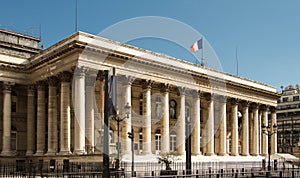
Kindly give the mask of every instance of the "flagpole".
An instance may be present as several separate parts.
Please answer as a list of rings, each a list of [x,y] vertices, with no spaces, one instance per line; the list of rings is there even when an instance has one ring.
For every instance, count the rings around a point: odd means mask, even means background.
[[[202,50],[201,63],[201,64],[199,65],[204,66],[204,36],[202,36]]]

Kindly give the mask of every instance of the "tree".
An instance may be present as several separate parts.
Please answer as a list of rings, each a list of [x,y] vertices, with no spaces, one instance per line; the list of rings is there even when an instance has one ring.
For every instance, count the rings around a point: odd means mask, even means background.
[[[165,164],[166,168],[166,170],[171,170],[171,169],[170,165],[175,161],[179,159],[178,156],[180,155],[176,152],[166,152],[168,153],[163,153],[161,154],[157,157],[159,165],[160,164]]]

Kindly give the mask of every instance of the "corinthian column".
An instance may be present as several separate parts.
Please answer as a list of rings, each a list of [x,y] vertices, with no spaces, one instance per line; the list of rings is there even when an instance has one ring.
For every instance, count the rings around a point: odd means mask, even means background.
[[[143,82],[144,97],[146,102],[145,101],[144,114],[143,120],[144,118],[143,127],[143,154],[150,154],[151,152],[151,86],[153,82],[149,80],[147,80]]]
[[[3,88],[3,138],[3,142],[1,155],[5,156],[9,156],[12,154],[11,149],[11,83],[4,83]]]
[[[191,119],[192,127],[192,154],[195,155],[199,155],[201,154],[200,149],[200,91],[192,91],[192,95],[194,99],[193,102],[193,115]]]
[[[207,115],[206,130],[204,134],[205,136],[207,147],[206,154],[207,156],[211,156],[214,155],[214,100],[213,96],[207,93],[205,96],[207,103],[207,110],[208,114]]]
[[[48,97],[48,148],[47,155],[54,155],[57,151],[58,146],[57,129],[57,87],[58,79],[55,77],[50,77],[48,80],[48,85],[49,83],[48,90],[49,88]]]
[[[61,82],[60,88],[61,86],[60,99],[60,154],[63,155],[67,155],[71,153],[70,149],[71,145],[71,115],[70,96],[70,86],[71,74],[68,72],[63,72],[59,74]]]
[[[131,105],[131,85],[134,80],[135,79],[131,76],[127,76],[123,77],[124,95],[124,106],[128,103],[130,107]],[[123,139],[124,141],[124,146],[125,144],[124,150],[126,154],[130,154],[131,152],[131,142],[130,138],[127,137],[127,135],[124,135],[125,139]],[[131,123],[132,119],[131,116],[131,112],[128,117],[123,124],[125,123],[125,131],[122,132],[126,134],[131,131]],[[122,148],[123,150],[123,147]]]
[[[238,154],[238,104],[236,99],[231,99],[231,122],[232,126],[231,141],[231,155],[233,156],[237,156]]]
[[[35,112],[34,103],[34,86],[30,86],[32,85],[28,86],[27,95],[27,148],[26,155],[28,156],[32,156],[35,148],[35,115],[34,110]]]
[[[94,88],[95,82],[95,77],[91,77],[91,76],[86,78],[86,119],[85,123],[86,145],[86,151],[89,153],[94,152],[94,145],[95,147],[94,138],[94,124],[95,120],[94,115],[94,110],[95,86]]]
[[[277,124],[276,112],[276,108],[274,107],[270,107],[271,115],[271,133],[275,133],[271,136],[271,154],[277,154],[277,134],[275,130],[273,129],[275,129],[274,126],[275,125]]]
[[[263,130],[262,133],[262,155],[266,156],[268,153],[268,135],[263,133]],[[267,127],[268,125],[268,113],[267,108],[266,106],[262,106],[262,125]]]
[[[46,128],[45,122],[46,118],[45,101],[45,83],[41,81],[37,83],[37,150],[35,155],[38,156],[40,156],[44,154],[45,150],[45,126]]]
[[[185,114],[185,96],[186,88],[182,87],[179,87],[180,97],[180,115],[178,119],[178,123],[177,130],[178,128],[177,135],[177,147],[178,153],[182,155],[185,154]]]
[[[242,104],[242,135],[242,155],[247,156],[249,155],[249,122],[248,115],[249,115],[248,111],[249,103],[245,101]]]
[[[75,96],[74,94],[75,102],[74,106],[75,105],[74,109],[75,115],[75,124],[74,122],[75,128],[75,138],[74,153],[79,155],[85,153],[85,103],[86,105],[85,96],[85,74],[87,69],[83,67],[80,68],[77,68],[74,74],[75,76]]]
[[[170,139],[169,122],[169,84],[163,84],[162,87],[162,92],[164,96],[163,109],[162,127],[162,149],[161,151],[162,153],[166,153],[170,151]]]
[[[252,141],[253,147],[253,151],[252,155],[255,156],[259,155],[259,131],[258,114],[258,104],[253,103],[255,104],[252,105],[253,119],[253,137]]]
[[[220,142],[219,155],[223,156],[227,154],[226,147],[227,142],[226,138],[227,134],[226,119],[226,104],[227,98],[224,96],[220,96],[218,102],[219,100],[220,106]]]

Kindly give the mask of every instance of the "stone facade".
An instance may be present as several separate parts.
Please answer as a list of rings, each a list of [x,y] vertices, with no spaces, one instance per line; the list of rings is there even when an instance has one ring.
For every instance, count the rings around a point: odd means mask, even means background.
[[[77,33],[40,52],[37,48],[38,39],[28,38],[28,44],[37,53],[25,59],[23,63],[7,64],[3,61],[1,67],[2,94],[0,98],[0,105],[3,109],[1,115],[0,129],[1,143],[1,156],[8,156],[25,155],[32,158],[41,156],[50,157],[70,157],[88,155],[101,155],[102,145],[104,106],[104,84],[103,71],[115,68],[117,79],[117,105],[122,116],[124,106],[128,103],[131,107],[131,113],[127,119],[120,123],[120,137],[122,154],[131,153],[131,145],[127,133],[134,129],[135,139],[135,154],[157,154],[161,152],[178,151],[182,156],[185,152],[186,123],[191,121],[192,129],[192,155],[231,155],[256,156],[265,154],[266,144],[261,130],[262,119],[276,123],[275,107],[278,96],[276,88],[260,83],[210,69],[180,60],[116,42],[81,32]],[[110,138],[111,152],[115,154],[115,147],[117,140],[117,122],[110,120]],[[271,145],[273,155],[277,152],[276,135],[274,133]]]

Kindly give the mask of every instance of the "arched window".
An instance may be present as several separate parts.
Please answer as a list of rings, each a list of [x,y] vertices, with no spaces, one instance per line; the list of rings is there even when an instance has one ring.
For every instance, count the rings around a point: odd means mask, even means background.
[[[143,145],[143,139],[142,128],[140,128],[139,133],[139,153],[141,154],[142,153]]]
[[[142,115],[143,115],[143,94],[141,94],[139,100],[139,114]]]
[[[11,93],[11,112],[15,113],[16,111],[17,113],[17,93],[16,92],[12,90]]]
[[[177,104],[175,100],[171,100],[170,103],[170,108],[169,112],[171,120],[172,119],[176,119],[176,108]]]
[[[174,131],[173,130],[170,134],[170,151],[175,151],[176,149],[176,132]]]
[[[159,154],[161,149],[161,133],[160,129],[157,129],[155,133],[155,148],[156,154]]]
[[[160,119],[161,117],[162,112],[162,108],[161,97],[160,96],[156,96],[155,103],[155,117],[156,119]]]
[[[11,126],[11,149],[12,151],[16,151],[17,149],[17,129],[13,126]]]

